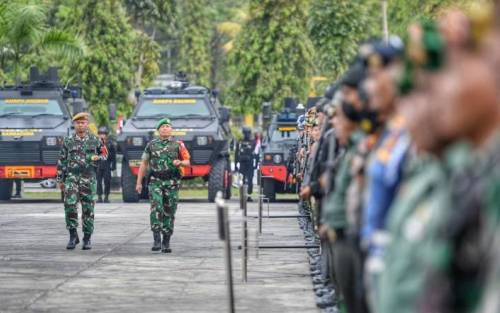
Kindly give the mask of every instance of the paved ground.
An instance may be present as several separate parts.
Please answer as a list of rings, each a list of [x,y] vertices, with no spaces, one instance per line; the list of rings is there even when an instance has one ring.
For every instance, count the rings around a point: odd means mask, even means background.
[[[152,238],[148,225],[148,203],[126,204],[120,203],[98,204],[96,210],[96,230],[91,251],[81,251],[81,245],[74,251],[66,251],[67,234],[65,229],[62,204],[57,202],[25,201],[0,202],[0,312],[207,312],[227,312],[227,301],[225,280],[223,243],[218,240],[215,209],[213,204],[193,200],[180,203],[172,246],[174,252],[170,254],[152,253],[150,249]],[[314,297],[308,270],[306,251],[302,249],[274,250],[260,250],[258,260],[254,250],[250,251],[248,283],[241,283],[240,251],[236,249],[240,236],[240,212],[236,202],[230,202],[230,214],[232,222],[233,252],[236,304],[236,312],[319,312],[315,307]],[[296,219],[265,219],[264,232],[260,239],[261,244],[281,243],[292,244],[304,244]],[[271,205],[271,212],[277,214],[296,214],[296,204],[289,202]],[[251,245],[254,241],[257,219],[252,219],[250,223]],[[256,203],[250,203],[249,214],[256,213]]]

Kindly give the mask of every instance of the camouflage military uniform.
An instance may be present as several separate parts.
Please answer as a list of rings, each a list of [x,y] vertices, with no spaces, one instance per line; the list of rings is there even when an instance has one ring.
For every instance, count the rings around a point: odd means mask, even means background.
[[[71,135],[64,140],[57,166],[57,181],[64,184],[64,201],[66,226],[69,230],[78,228],[78,216],[77,203],[81,201],[82,211],[82,218],[83,232],[86,234],[92,234],[94,229],[94,206],[96,198],[96,173],[97,161],[107,159],[107,151],[99,138],[88,132],[82,139],[76,134]],[[100,159],[92,162],[92,157],[98,155]]]
[[[174,141],[167,139],[163,140],[157,138],[148,143],[142,156],[143,160],[148,161],[151,174],[149,185],[148,185],[151,204],[150,221],[152,232],[159,231],[170,236],[173,232],[175,215],[177,207],[179,183],[182,176],[181,169],[173,165],[173,161],[177,159],[182,160],[188,160],[190,157],[188,152],[183,143]]]
[[[449,219],[451,214],[455,214],[454,209],[451,204],[451,199],[449,179],[461,171],[468,162],[469,148],[462,144],[457,144],[447,149],[443,161],[432,158],[410,160],[410,168],[398,194],[391,207],[388,215],[387,228],[391,239],[384,257],[384,265],[378,286],[379,298],[376,312],[417,312],[425,290],[426,273],[433,264],[435,259],[443,255],[443,241],[438,239],[440,230]],[[433,302],[428,297],[426,301]]]
[[[343,296],[348,312],[366,312],[366,303],[362,297],[361,262],[356,240],[351,237],[348,232],[349,226],[346,208],[348,190],[353,178],[351,171],[352,162],[357,152],[358,146],[364,135],[360,132],[355,132],[351,136],[344,155],[342,159],[339,163],[335,178],[335,187],[332,193],[327,197],[322,214],[322,223],[326,224],[330,229],[335,231],[336,237],[332,244],[333,256],[333,264],[336,280]]]
[[[495,234],[499,227],[499,213],[498,206],[500,198],[500,135],[496,134],[486,146],[477,150],[470,156],[470,160],[459,174],[453,176],[450,183],[453,213],[443,225],[436,241],[440,243],[440,249],[433,250],[431,261],[431,271],[427,277],[424,297],[433,296],[431,301],[423,301],[423,309],[444,312],[472,312],[479,306],[488,275],[487,271],[498,262],[492,250]]]

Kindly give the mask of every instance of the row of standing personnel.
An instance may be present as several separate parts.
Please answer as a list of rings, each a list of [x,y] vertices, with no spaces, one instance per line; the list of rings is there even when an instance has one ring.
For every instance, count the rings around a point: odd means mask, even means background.
[[[325,284],[332,285],[337,292],[329,295],[350,313],[365,312],[386,313],[399,312],[456,312],[491,313],[500,311],[500,151],[500,23],[500,0],[494,8],[483,4],[468,11],[450,10],[433,22],[423,22],[410,26],[405,43],[393,36],[387,41],[372,41],[361,46],[359,55],[342,78],[329,88],[319,103],[297,121],[300,134],[298,156],[301,205],[310,209],[321,244],[321,261]]]

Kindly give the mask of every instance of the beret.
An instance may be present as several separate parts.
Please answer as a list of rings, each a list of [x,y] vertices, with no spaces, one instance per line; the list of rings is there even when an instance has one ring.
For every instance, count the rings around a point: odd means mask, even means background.
[[[161,119],[160,119],[156,127],[156,129],[158,129],[163,125],[171,125],[171,122],[169,118],[163,118]]]
[[[85,112],[81,112],[76,114],[75,114],[72,119],[72,121],[76,121],[82,119],[89,120],[89,113]]]

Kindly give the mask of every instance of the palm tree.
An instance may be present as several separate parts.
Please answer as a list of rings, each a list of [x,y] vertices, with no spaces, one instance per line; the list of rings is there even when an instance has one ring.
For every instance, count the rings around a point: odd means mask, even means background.
[[[9,61],[13,68],[14,76],[18,80],[23,61],[27,55],[35,55],[39,56],[47,52],[54,53],[60,58],[72,60],[76,60],[85,54],[85,44],[81,38],[64,30],[47,27],[47,9],[44,5],[19,3],[12,1],[0,3],[0,65],[2,71],[7,72]]]

